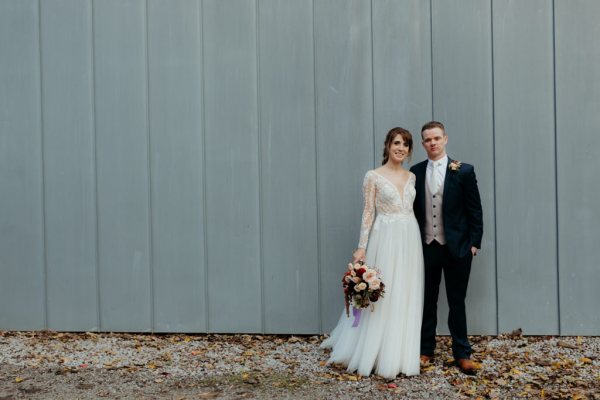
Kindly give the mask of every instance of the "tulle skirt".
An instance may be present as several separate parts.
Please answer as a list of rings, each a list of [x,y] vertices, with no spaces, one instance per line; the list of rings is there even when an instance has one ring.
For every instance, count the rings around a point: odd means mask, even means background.
[[[367,376],[374,372],[382,377],[393,379],[400,373],[410,376],[420,374],[420,337],[423,303],[424,271],[421,239],[418,224],[413,214],[407,215],[378,216],[370,234],[366,255],[366,265],[379,268],[385,287],[385,296],[375,302],[373,312],[370,308],[362,309],[359,325],[353,328],[354,318],[351,311],[348,318],[344,309],[337,325],[320,347],[332,349],[329,361],[347,366],[347,370]],[[340,298],[344,297],[340,289]]]

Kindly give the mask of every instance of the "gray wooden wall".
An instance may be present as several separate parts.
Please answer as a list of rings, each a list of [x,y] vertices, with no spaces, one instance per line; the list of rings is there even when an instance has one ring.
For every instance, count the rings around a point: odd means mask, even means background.
[[[365,171],[379,164],[385,132],[397,124],[411,129],[417,140],[416,162],[424,157],[418,141],[421,124],[434,118],[447,124],[450,156],[476,165],[485,215],[483,252],[475,259],[468,296],[469,329],[472,334],[495,334],[521,327],[526,334],[600,335],[600,275],[594,251],[598,237],[600,190],[597,177],[600,117],[600,2],[593,0],[67,0],[0,0],[0,329],[20,330],[313,333],[330,331],[343,308],[339,278],[357,241],[362,199],[360,187]],[[441,307],[440,321],[445,321],[446,307]]]

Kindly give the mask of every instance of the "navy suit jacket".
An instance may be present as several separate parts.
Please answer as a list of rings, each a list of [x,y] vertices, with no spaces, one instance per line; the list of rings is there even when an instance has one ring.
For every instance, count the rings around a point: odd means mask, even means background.
[[[483,222],[481,202],[474,167],[469,164],[462,163],[457,172],[447,168],[444,183],[442,209],[445,235],[448,248],[454,257],[462,258],[469,254],[472,246],[480,248],[483,234]],[[425,196],[426,172],[428,161],[426,160],[415,165],[410,170],[416,175],[416,195],[413,208],[421,230],[422,237],[424,240],[425,208]],[[453,160],[448,157],[449,165]]]

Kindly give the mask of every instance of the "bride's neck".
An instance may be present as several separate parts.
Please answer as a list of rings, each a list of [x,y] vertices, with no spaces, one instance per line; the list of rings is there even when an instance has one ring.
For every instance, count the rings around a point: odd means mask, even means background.
[[[390,170],[395,171],[400,171],[404,169],[402,163],[396,163],[389,160],[383,166]]]

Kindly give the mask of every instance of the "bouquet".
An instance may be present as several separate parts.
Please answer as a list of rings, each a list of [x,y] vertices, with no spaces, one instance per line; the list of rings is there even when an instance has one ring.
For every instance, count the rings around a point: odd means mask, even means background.
[[[345,273],[342,280],[345,299],[345,307],[347,316],[349,316],[349,306],[351,305],[356,309],[360,309],[365,308],[375,302],[385,294],[385,286],[381,279],[379,271],[374,268],[366,266],[361,262],[353,264],[349,262],[348,269]]]

